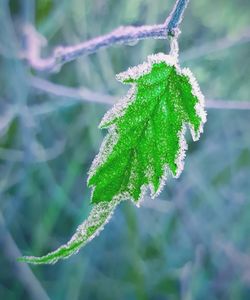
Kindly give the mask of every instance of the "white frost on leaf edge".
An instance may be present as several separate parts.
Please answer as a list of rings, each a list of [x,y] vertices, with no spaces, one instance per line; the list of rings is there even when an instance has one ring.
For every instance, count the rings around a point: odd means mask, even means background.
[[[196,79],[193,74],[189,68],[184,68],[183,70],[182,68],[181,74],[187,77],[192,88],[192,93],[198,100],[198,101],[195,106],[195,109],[198,116],[200,116],[200,117],[202,121],[200,127],[198,131],[198,134],[195,133],[193,127],[191,126],[189,126],[193,140],[196,141],[198,141],[200,137],[200,135],[203,131],[203,126],[206,122],[207,118],[207,115],[205,109],[204,110],[205,105],[205,101],[204,96],[201,91],[198,83]]]
[[[201,91],[198,83],[190,69],[186,68],[181,69],[178,63],[178,56],[167,55],[163,53],[158,53],[147,56],[147,61],[139,65],[130,68],[126,71],[116,75],[117,80],[123,83],[130,79],[135,80],[140,78],[140,77],[150,73],[154,64],[164,62],[170,66],[174,66],[178,74],[187,77],[192,89],[192,93],[198,100],[195,106],[196,113],[202,120],[199,130],[196,134],[192,125],[188,124],[190,129],[193,141],[198,141],[203,130],[203,126],[206,121],[206,113],[204,107],[205,104],[204,97]],[[88,182],[92,175],[94,175],[98,167],[102,165],[110,154],[119,137],[119,134],[116,129],[116,125],[111,123],[115,120],[123,116],[129,105],[135,101],[137,92],[136,83],[128,83],[132,86],[125,97],[124,97],[109,110],[104,116],[99,126],[101,128],[108,128],[108,133],[102,144],[99,152],[92,163],[89,173]],[[168,165],[164,166],[164,171],[158,190],[154,191],[152,183],[144,184],[141,188],[141,193],[138,200],[133,199],[129,193],[121,193],[115,196],[111,201],[115,200],[122,201],[120,200],[130,199],[139,207],[149,186],[151,198],[156,198],[162,190],[164,186],[169,172],[174,178],[178,178],[184,169],[184,160],[186,151],[188,147],[185,138],[185,133],[187,124],[184,124],[179,134],[180,147],[175,162],[177,166],[177,174],[175,175],[170,171]],[[112,137],[113,133],[115,135],[112,142],[107,143],[107,140]],[[95,186],[93,186],[92,193],[94,192]]]
[[[175,66],[178,71],[180,70],[178,63],[177,57],[172,56],[164,54],[165,53],[156,53],[158,54],[153,54],[148,56],[147,60],[148,61],[141,64],[128,69],[127,71],[120,73],[116,75],[117,80],[122,82],[123,84],[125,80],[133,79],[135,80],[151,72],[153,65],[159,63],[164,62],[168,65],[171,66]]]
[[[127,83],[124,81],[131,79],[135,80],[151,72],[153,64],[164,62],[170,66],[175,66],[179,74],[180,70],[177,61],[177,57],[172,56],[161,53],[153,54],[147,57],[148,61],[136,66],[130,68],[126,71],[120,73],[116,75],[116,79],[123,83]],[[120,100],[105,114],[98,128],[107,128],[112,121],[123,116],[127,107],[135,100],[137,91],[136,83],[129,83],[131,87],[128,92],[127,95]]]
[[[77,228],[76,232],[72,237],[67,244],[63,245],[56,250],[44,256],[40,257],[29,256],[24,258],[30,262],[40,264],[39,260],[42,259],[51,257],[62,250],[70,249],[74,244],[79,242],[79,245],[66,256],[59,256],[50,260],[48,263],[56,263],[59,259],[66,258],[78,252],[81,247],[90,241],[102,231],[104,226],[108,223],[117,205],[122,200],[128,199],[135,200],[127,193],[115,196],[110,202],[100,202],[94,206],[88,218]],[[163,62],[171,66],[175,66],[178,74],[188,77],[189,82],[192,87],[192,94],[197,97],[198,101],[195,107],[196,113],[200,116],[202,121],[197,135],[194,131],[191,125],[190,127],[192,137],[194,141],[198,140],[203,130],[203,125],[206,121],[206,113],[204,109],[204,97],[195,78],[192,73],[188,68],[181,69],[178,64],[177,57],[160,53],[148,56],[148,61],[142,64],[132,68],[129,68],[128,71],[118,74],[117,79],[122,82],[127,79],[137,79],[141,76],[147,74],[151,71],[153,64]],[[118,139],[118,133],[115,125],[109,126],[108,123],[117,118],[123,115],[128,105],[136,99],[136,85],[132,83],[132,87],[126,96],[110,110],[105,115],[99,127],[105,127],[105,123],[109,129],[109,131],[102,144],[99,153],[94,160],[89,172],[89,178],[94,174],[98,166],[100,166],[106,159],[111,152]],[[186,128],[186,124],[184,124],[179,134],[180,144],[180,148],[175,161],[177,165],[177,173],[174,177],[179,177],[184,167],[185,152],[187,148],[187,144],[184,136]],[[141,193],[138,201],[133,202],[138,206],[139,206],[149,186],[152,198],[155,198],[161,191],[166,181],[168,172],[170,172],[168,166],[165,166],[165,170],[160,182],[159,190],[155,191],[154,190],[152,183],[143,185],[141,188]],[[97,226],[96,230],[89,236],[87,230],[93,226]],[[95,186],[92,190],[93,193]]]
[[[93,207],[87,219],[80,225],[78,227],[75,233],[67,244],[71,244],[77,241],[82,239],[82,237],[86,236],[88,228],[92,227],[93,226],[98,226],[98,229],[87,239],[85,243],[89,242],[90,241],[94,238],[99,235],[99,234],[103,229],[105,225],[109,222],[114,212],[115,207],[119,204],[120,201],[114,200],[113,200],[109,202],[101,202],[93,206]],[[103,216],[104,221],[100,224],[100,220]],[[104,216],[107,215],[106,217]],[[78,252],[79,248],[77,251]]]
[[[29,263],[38,264],[52,264],[56,263],[59,259],[65,259],[76,253],[85,245],[93,239],[100,234],[104,227],[110,220],[113,214],[116,207],[120,201],[114,200],[108,202],[102,202],[95,205],[92,209],[87,219],[80,225],[78,227],[75,233],[67,243],[61,246],[54,251],[51,252],[46,255],[40,257],[30,256],[25,256],[20,259]],[[67,255],[60,255],[60,250],[69,251]],[[96,227],[92,234],[89,234],[88,231],[92,227]]]
[[[88,172],[88,177],[87,182],[89,181],[90,177],[92,177],[96,171],[99,166],[105,161],[112,151],[115,144],[117,143],[118,139],[118,133],[115,125],[111,125],[109,128],[108,133],[105,137],[100,147],[99,153],[98,153],[94,159]],[[93,195],[93,191],[92,189],[92,193]]]

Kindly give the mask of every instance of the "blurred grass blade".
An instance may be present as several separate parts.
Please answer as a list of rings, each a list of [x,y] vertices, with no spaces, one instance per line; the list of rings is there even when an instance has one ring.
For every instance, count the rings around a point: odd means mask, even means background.
[[[81,247],[82,247],[96,236],[97,236],[107,222],[109,221],[116,206],[120,201],[115,200],[110,202],[102,202],[94,206],[90,213],[88,218],[78,227],[76,232],[67,244],[63,245],[56,250],[44,256],[39,257],[29,256],[19,257],[18,261],[36,264],[55,264],[58,260],[67,258],[73,254],[77,253]]]

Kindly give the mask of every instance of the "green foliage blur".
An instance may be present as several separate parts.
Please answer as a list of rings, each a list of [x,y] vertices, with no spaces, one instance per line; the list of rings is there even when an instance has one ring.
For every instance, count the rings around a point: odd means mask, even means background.
[[[104,300],[250,300],[250,110],[208,109],[208,120],[205,126],[205,131],[199,142],[193,144],[188,134],[189,146],[184,171],[178,180],[169,179],[164,190],[157,200],[146,199],[139,209],[127,201],[118,207],[112,219],[103,232],[76,255],[53,266],[29,266],[17,262],[16,258],[21,255],[42,255],[66,242],[80,223],[86,218],[90,210],[90,191],[86,186],[87,172],[105,134],[98,126],[102,116],[110,106],[57,95],[35,88],[30,78],[39,77],[61,85],[74,88],[84,87],[104,95],[114,95],[118,100],[128,89],[115,80],[115,74],[144,61],[147,55],[161,51],[169,52],[169,45],[167,40],[146,40],[130,46],[115,46],[86,57],[82,57],[63,66],[60,72],[51,74],[37,72],[30,69],[25,61],[18,58],[18,54],[25,48],[22,31],[23,24],[32,24],[49,41],[42,54],[48,56],[56,45],[71,45],[108,32],[121,25],[134,25],[162,23],[173,6],[174,1],[166,0],[24,0],[0,0],[0,299]],[[180,48],[181,65],[190,67],[197,78],[207,99],[230,101],[250,101],[249,91],[250,83],[249,62],[250,46],[250,2],[246,0],[225,0],[211,1],[191,0],[181,25]]]

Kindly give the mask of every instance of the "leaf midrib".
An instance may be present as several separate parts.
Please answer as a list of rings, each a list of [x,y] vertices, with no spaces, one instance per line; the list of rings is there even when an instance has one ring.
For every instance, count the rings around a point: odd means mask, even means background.
[[[165,93],[169,84],[169,79],[173,71],[173,69],[172,68],[167,78],[166,79],[166,85],[163,93],[159,96],[158,95],[159,101],[156,101],[156,103],[153,109],[152,108],[152,113],[148,116],[147,121],[146,121],[138,138],[137,139],[137,143],[129,150],[130,154],[132,152],[137,152],[136,148],[137,148],[139,141],[145,132],[149,122],[152,118],[152,117],[155,113],[155,112],[158,107],[160,102],[162,101],[161,98]],[[132,159],[130,159],[126,165],[126,166],[124,170],[123,174],[123,176],[125,172],[128,164],[132,165]],[[119,194],[121,192],[122,188],[119,190]],[[130,177],[131,175],[131,170],[129,176]],[[112,200],[111,198],[110,202]],[[124,182],[123,180],[122,182]],[[122,183],[121,185],[123,185]]]

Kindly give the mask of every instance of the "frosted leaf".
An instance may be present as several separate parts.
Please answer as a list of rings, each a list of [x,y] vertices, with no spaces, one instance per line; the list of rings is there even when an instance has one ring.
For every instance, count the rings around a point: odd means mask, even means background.
[[[114,199],[131,199],[138,204],[149,186],[152,198],[158,195],[164,185],[168,174],[178,177],[183,171],[185,154],[187,147],[185,139],[185,130],[188,125],[194,141],[198,140],[203,129],[203,125],[206,121],[206,114],[204,108],[204,98],[194,77],[189,69],[181,69],[178,63],[178,43],[173,39],[172,44],[172,55],[167,55],[160,53],[148,56],[147,61],[124,72],[117,75],[118,80],[132,86],[127,95],[110,110],[105,115],[100,125],[101,128],[108,128],[107,139],[113,143],[104,142],[99,153],[92,164],[89,174],[88,185],[93,188],[92,193],[92,203],[98,203],[104,201],[110,202]]]
[[[138,206],[147,190],[151,190],[151,198],[156,197],[162,189],[168,176],[178,177],[182,173],[187,145],[185,138],[185,131],[189,127],[194,141],[198,140],[203,130],[203,126],[206,121],[206,113],[204,109],[204,98],[200,90],[198,83],[189,69],[181,69],[178,63],[178,45],[173,40],[172,49],[172,56],[161,53],[149,56],[146,62],[117,75],[117,79],[124,83],[132,85],[127,95],[110,110],[105,115],[99,127],[108,129],[108,133],[102,144],[100,151],[94,160],[89,172],[88,185],[93,189],[91,198],[94,206],[87,220],[80,225],[70,241],[56,250],[42,257],[24,257],[19,260],[37,264],[54,263],[62,258],[66,258],[75,253],[101,231],[110,218],[117,204],[122,200],[129,199],[135,202]]]

